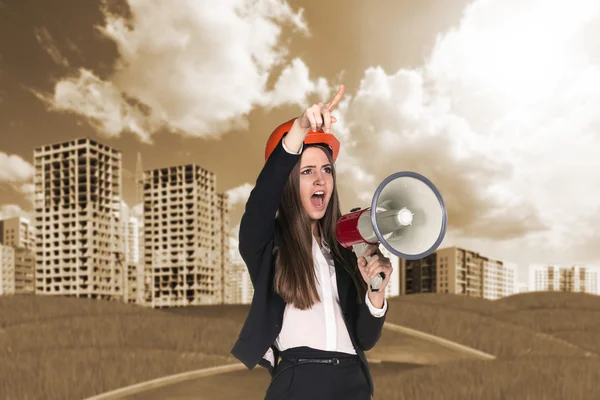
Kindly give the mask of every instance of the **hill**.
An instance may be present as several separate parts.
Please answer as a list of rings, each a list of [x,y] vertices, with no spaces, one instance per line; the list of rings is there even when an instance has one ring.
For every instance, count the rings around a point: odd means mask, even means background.
[[[0,398],[38,399],[79,399],[157,377],[206,367],[238,362],[229,353],[249,309],[249,305],[192,307],[164,310],[153,310],[122,303],[74,298],[31,296],[0,297],[0,375],[8,385],[0,385]],[[430,394],[443,390],[447,399],[464,398],[488,389],[492,400],[498,393],[513,397],[526,397],[532,385],[547,385],[555,393],[576,393],[586,388],[588,380],[598,381],[593,371],[599,370],[595,353],[599,348],[597,297],[563,294],[527,293],[495,301],[440,294],[406,296],[389,299],[388,321],[449,339],[498,356],[495,361],[465,361],[395,373],[391,370],[375,377],[381,398],[391,398],[400,390],[403,398],[438,398]],[[590,372],[573,372],[549,382],[547,375],[559,371],[580,371],[580,365],[589,368]],[[390,331],[386,331],[378,346],[393,342]],[[519,374],[518,382],[502,376],[508,373]]]
[[[158,377],[191,370],[237,362],[229,353],[231,343],[237,336],[239,323],[232,319],[181,315],[114,302],[60,297],[24,296],[2,296],[0,300],[0,375],[8,385],[0,385],[0,398],[37,399],[80,399],[99,393]]]

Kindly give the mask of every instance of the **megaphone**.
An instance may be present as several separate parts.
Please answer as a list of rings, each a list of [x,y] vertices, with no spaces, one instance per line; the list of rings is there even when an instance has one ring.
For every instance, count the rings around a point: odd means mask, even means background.
[[[390,175],[380,183],[375,192],[369,208],[355,208],[338,220],[336,226],[336,238],[343,247],[352,248],[357,257],[363,256],[367,248],[371,245],[381,244],[394,255],[407,260],[417,260],[427,257],[439,247],[446,233],[447,215],[444,201],[440,193],[431,181],[418,173],[407,171],[401,171]],[[370,280],[371,291],[378,292],[386,275],[382,272]],[[364,257],[369,261],[370,257]]]

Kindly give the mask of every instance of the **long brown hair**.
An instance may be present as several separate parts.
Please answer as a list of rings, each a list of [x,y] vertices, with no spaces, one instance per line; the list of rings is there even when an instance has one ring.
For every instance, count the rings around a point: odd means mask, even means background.
[[[314,262],[312,254],[312,236],[310,220],[302,206],[300,196],[299,181],[301,161],[299,160],[290,174],[284,188],[281,202],[278,212],[277,219],[281,228],[280,235],[280,245],[275,249],[277,253],[275,266],[274,289],[287,303],[293,303],[296,308],[303,310],[311,308],[314,303],[320,300],[316,287]],[[336,222],[342,216],[339,205],[335,168],[330,149],[320,145],[304,145],[304,148],[311,147],[319,147],[325,152],[332,166],[333,186],[332,194],[324,216],[317,223],[321,236],[328,244],[336,264],[342,265],[351,276],[357,291],[357,302],[360,303],[365,295],[367,287],[356,265],[356,256],[338,243],[335,233]]]

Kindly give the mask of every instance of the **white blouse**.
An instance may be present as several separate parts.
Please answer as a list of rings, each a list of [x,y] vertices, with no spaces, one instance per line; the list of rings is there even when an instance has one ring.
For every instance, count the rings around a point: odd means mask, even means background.
[[[343,318],[342,311],[339,299],[334,261],[326,241],[322,240],[322,248],[320,249],[314,236],[312,250],[317,276],[316,285],[321,301],[315,303],[311,309],[305,310],[298,309],[291,303],[286,304],[281,331],[275,342],[275,347],[281,351],[295,347],[306,346],[316,349],[356,354]],[[387,309],[387,302],[385,298],[383,308],[378,309],[371,303],[367,292],[365,296],[365,302],[372,315],[379,318],[383,317]],[[270,347],[263,357],[274,366],[274,354]]]

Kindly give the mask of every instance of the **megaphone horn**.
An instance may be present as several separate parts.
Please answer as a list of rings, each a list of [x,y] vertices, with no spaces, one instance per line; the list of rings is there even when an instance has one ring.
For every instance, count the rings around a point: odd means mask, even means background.
[[[407,171],[391,174],[379,184],[372,199],[370,207],[365,209],[355,208],[338,220],[336,226],[336,238],[343,247],[352,248],[357,257],[364,257],[369,261],[371,257],[363,255],[370,245],[382,244],[391,253],[405,260],[416,260],[424,258],[431,254],[439,247],[446,233],[447,215],[444,201],[440,193],[431,181],[418,173]],[[381,273],[370,281],[371,291],[378,292],[386,275]]]

